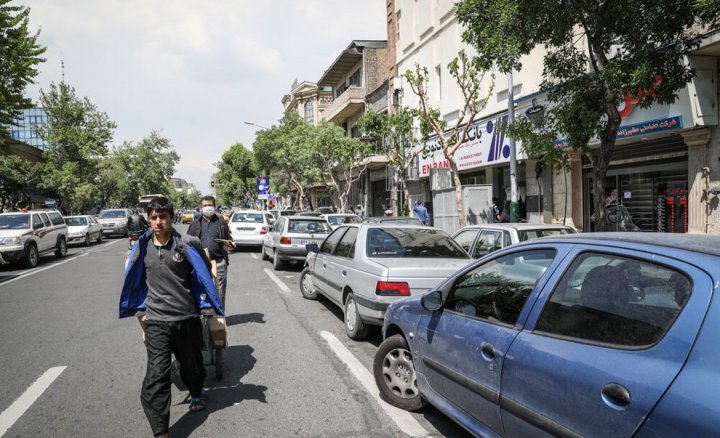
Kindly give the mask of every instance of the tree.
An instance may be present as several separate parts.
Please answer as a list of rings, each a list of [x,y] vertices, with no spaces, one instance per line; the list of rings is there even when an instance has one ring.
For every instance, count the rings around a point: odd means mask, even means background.
[[[0,137],[8,136],[9,134],[6,126],[14,123],[21,110],[31,106],[31,101],[23,96],[26,86],[33,83],[38,73],[36,66],[46,60],[40,57],[47,49],[37,43],[39,31],[32,35],[28,29],[30,9],[23,6],[9,6],[10,0],[0,0]]]
[[[466,221],[461,182],[455,155],[458,150],[468,139],[468,133],[479,113],[486,107],[494,86],[494,77],[491,76],[486,96],[482,99],[480,95],[487,69],[476,58],[470,59],[463,52],[448,65],[449,74],[455,79],[462,96],[462,106],[454,125],[446,133],[447,123],[442,117],[439,110],[430,106],[430,98],[428,94],[428,69],[417,64],[414,70],[409,70],[403,74],[410,86],[412,91],[419,99],[419,108],[414,110],[419,121],[421,135],[424,141],[434,134],[437,138],[445,157],[449,161],[455,188],[455,196],[460,228],[466,226]]]
[[[404,202],[401,206],[401,212],[396,212],[397,198],[397,190],[391,192],[391,198],[392,208],[395,214],[404,215],[409,214],[409,194],[407,185],[408,171],[414,160],[423,149],[414,147],[420,142],[414,135],[414,112],[407,108],[402,108],[392,113],[379,113],[369,110],[359,119],[358,124],[363,135],[371,138],[376,145],[384,150],[388,158],[388,164],[395,169],[397,177],[397,188],[402,190]]]
[[[215,188],[218,195],[218,200],[220,204],[227,205],[231,205],[235,204],[237,200],[242,200],[244,205],[251,202],[255,199],[257,192],[256,179],[259,175],[253,153],[240,143],[235,143],[229,149],[224,152],[220,161],[217,166],[219,169],[215,176]]]
[[[6,155],[0,154],[0,212],[4,211],[6,207],[12,208],[13,202],[17,200],[30,198],[26,191],[31,184],[37,181],[38,167],[36,164],[24,159],[19,156],[10,154]]]
[[[478,50],[480,62],[486,67],[495,64],[502,73],[521,69],[520,58],[539,46],[546,47],[541,88],[550,103],[545,116],[536,129],[523,120],[511,133],[523,143],[528,155],[551,160],[559,158],[553,140],[566,135],[572,148],[586,155],[593,165],[593,179],[595,230],[608,230],[605,202],[605,176],[614,151],[617,134],[621,121],[618,105],[629,95],[637,99],[639,107],[672,103],[695,73],[684,59],[698,43],[698,33],[704,25],[717,25],[718,0],[705,0],[699,3],[689,0],[662,0],[650,3],[631,0],[571,2],[560,0],[464,0],[457,3],[457,17],[465,27],[463,39]],[[588,141],[599,138],[600,147],[588,147]],[[626,17],[632,17],[631,24]]]
[[[48,122],[37,127],[38,134],[50,146],[44,154],[47,160],[43,168],[43,177],[40,183],[41,187],[55,191],[60,198],[62,206],[71,211],[84,211],[96,204],[99,194],[96,183],[100,162],[108,154],[108,145],[112,140],[116,124],[110,120],[107,114],[98,110],[86,97],[82,99],[76,96],[75,89],[64,82],[59,84],[51,83],[48,92],[40,90],[40,101],[48,116]]]

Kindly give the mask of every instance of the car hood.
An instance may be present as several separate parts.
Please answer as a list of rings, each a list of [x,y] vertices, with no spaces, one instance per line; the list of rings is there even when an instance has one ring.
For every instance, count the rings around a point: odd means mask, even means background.
[[[86,225],[83,225],[79,226],[68,226],[68,233],[80,233],[84,232],[88,230],[88,226]]]
[[[121,217],[119,218],[100,218],[97,220],[101,223],[117,223],[123,221],[127,221],[127,218]]]
[[[11,237],[22,235],[31,230],[29,229],[2,229],[4,230],[0,230],[0,238]]]

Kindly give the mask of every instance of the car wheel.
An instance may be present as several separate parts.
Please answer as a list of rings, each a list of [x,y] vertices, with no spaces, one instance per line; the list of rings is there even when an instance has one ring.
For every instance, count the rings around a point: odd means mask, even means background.
[[[302,295],[305,299],[313,300],[317,300],[318,296],[313,285],[312,274],[310,271],[309,267],[305,267],[301,273],[299,284]]]
[[[265,246],[263,245],[261,248],[261,258],[263,261],[267,261],[269,260],[269,256],[267,254],[265,250]]]
[[[25,255],[23,258],[23,263],[26,267],[31,268],[38,266],[39,256],[36,246],[33,244],[29,244]]]
[[[421,409],[425,404],[418,390],[412,356],[405,339],[402,335],[398,334],[385,339],[376,352],[373,363],[373,370],[376,383],[383,397],[388,403],[405,410],[414,411]]]
[[[58,244],[56,248],[55,255],[58,258],[62,258],[66,255],[67,251],[67,244],[65,238],[61,237],[58,242]]]
[[[89,247],[91,242],[90,241],[90,237],[89,233],[86,233],[84,245],[85,247]]]
[[[100,233],[99,231],[98,236],[96,240],[97,243],[101,243],[103,240],[103,235],[101,231]]]
[[[124,232],[123,237],[128,238],[129,236],[129,229],[126,228]]]
[[[275,271],[279,271],[283,268],[284,264],[280,259],[279,255],[276,250],[273,253],[273,267]]]
[[[364,323],[361,320],[353,294],[352,293],[347,296],[345,301],[344,318],[346,333],[348,337],[354,340],[361,340],[365,338],[368,330]]]

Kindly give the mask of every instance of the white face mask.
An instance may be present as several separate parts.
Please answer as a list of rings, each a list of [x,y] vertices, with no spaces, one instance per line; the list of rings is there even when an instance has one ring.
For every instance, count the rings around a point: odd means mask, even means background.
[[[215,207],[211,206],[204,206],[206,207],[202,207],[202,211],[205,216],[207,217],[211,217],[215,212]]]

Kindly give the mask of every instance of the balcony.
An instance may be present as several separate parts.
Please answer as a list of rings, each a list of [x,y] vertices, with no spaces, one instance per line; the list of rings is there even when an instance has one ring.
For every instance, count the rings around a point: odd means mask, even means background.
[[[341,123],[355,113],[365,108],[365,87],[350,87],[327,106],[324,113],[326,120],[337,123]]]

